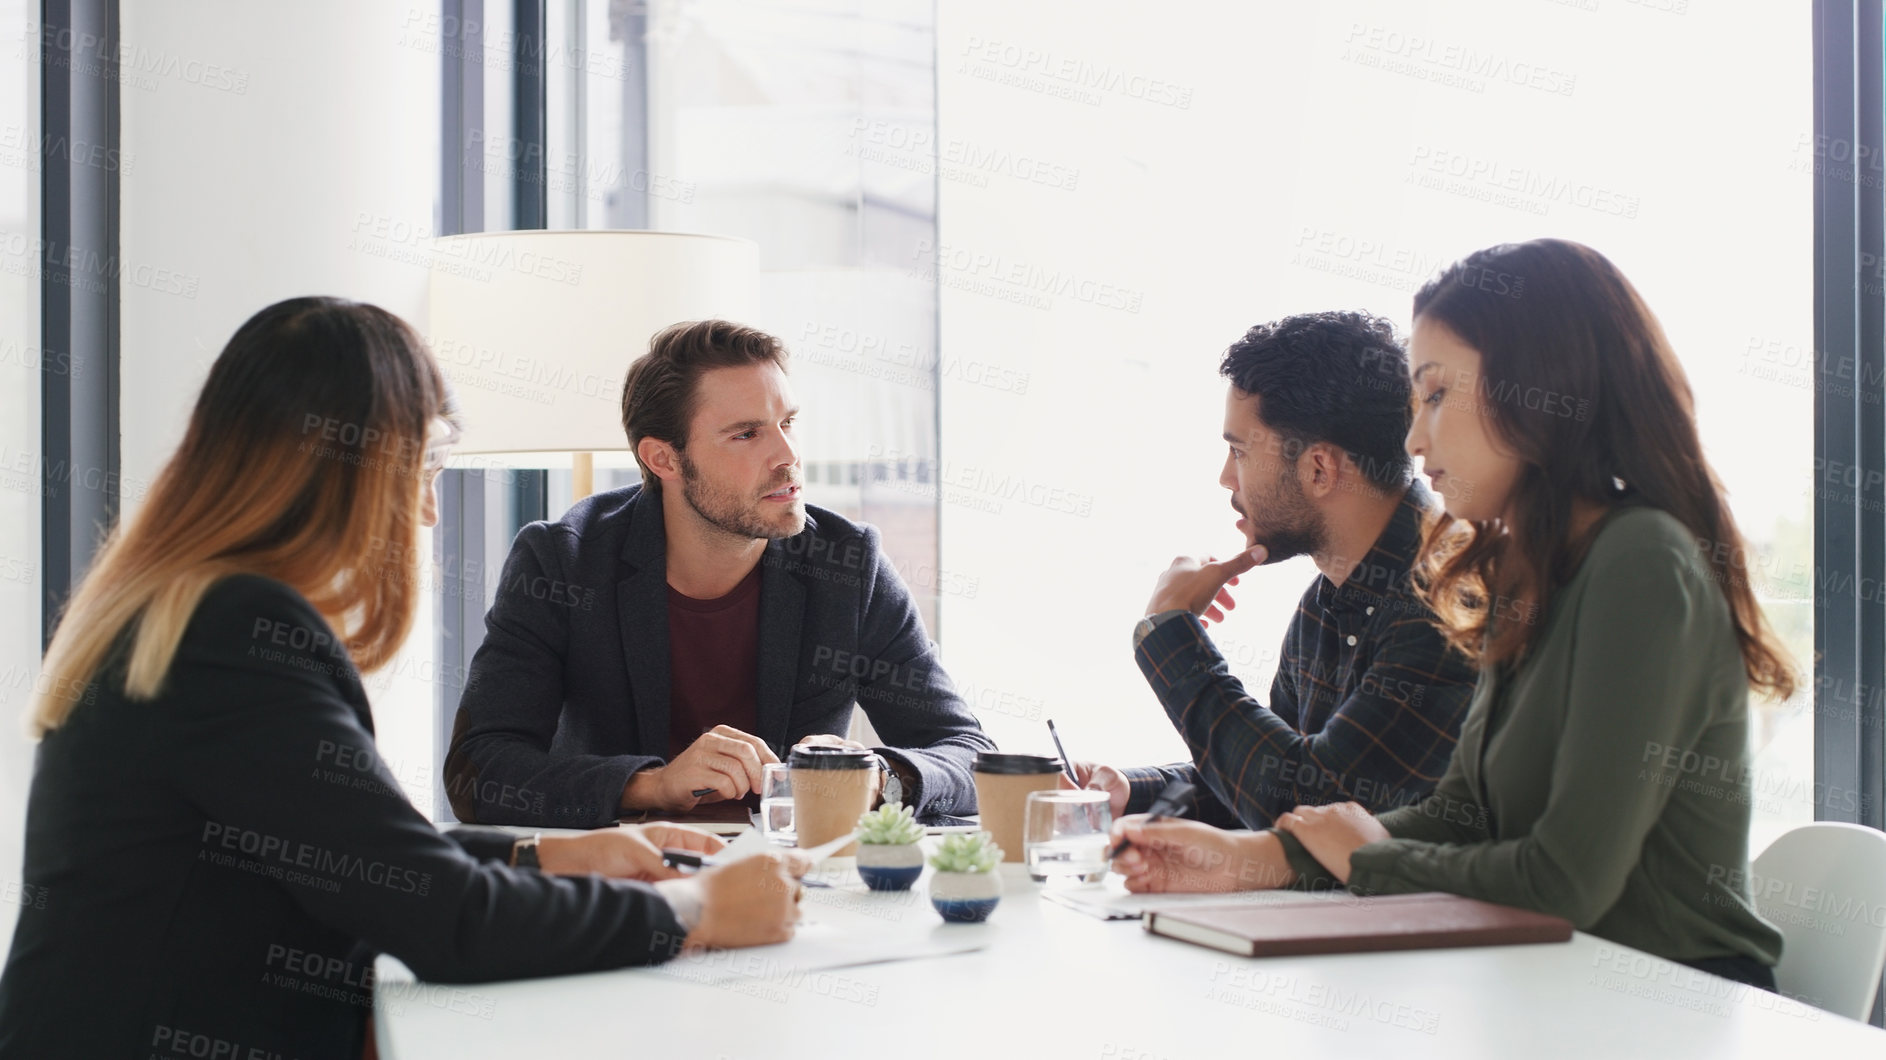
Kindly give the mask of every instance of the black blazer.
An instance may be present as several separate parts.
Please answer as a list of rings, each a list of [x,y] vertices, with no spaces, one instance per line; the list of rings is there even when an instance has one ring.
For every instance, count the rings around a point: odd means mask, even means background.
[[[445,766],[448,796],[461,821],[595,828],[615,822],[624,788],[634,771],[664,762],[669,744],[670,686],[664,527],[660,495],[633,486],[585,498],[558,521],[529,523],[517,536],[502,572],[484,640],[472,661]],[[757,734],[779,754],[808,734],[846,734],[855,702],[889,746],[879,751],[908,765],[920,777],[915,799],[919,814],[971,814],[976,804],[970,771],[976,752],[995,748],[943,672],[907,590],[880,546],[877,530],[809,505],[804,531],[766,546],[761,573]]]
[[[106,668],[68,719],[38,749],[27,813],[23,892],[35,900],[22,908],[0,986],[0,1057],[261,1056],[359,1058],[364,1041],[375,950],[394,954],[425,980],[448,982],[550,975],[649,963],[669,955],[682,929],[667,903],[648,885],[590,877],[552,877],[479,858],[507,857],[511,837],[467,829],[444,836],[414,809],[375,752],[372,719],[357,675],[327,624],[301,596],[278,582],[246,574],[223,580],[206,595],[188,626],[161,696],[142,703],[123,698],[121,663]],[[467,1010],[480,1003],[473,988],[461,998]]]

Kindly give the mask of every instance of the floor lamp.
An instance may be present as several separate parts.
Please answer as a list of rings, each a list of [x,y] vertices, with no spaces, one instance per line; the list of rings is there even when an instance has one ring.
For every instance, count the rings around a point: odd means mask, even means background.
[[[430,344],[452,387],[466,427],[457,454],[573,453],[573,500],[594,492],[593,453],[628,448],[620,420],[621,385],[629,363],[644,353],[653,334],[678,321],[718,318],[748,321],[757,294],[758,246],[733,237],[640,231],[524,230],[448,236],[435,241],[430,281]]]

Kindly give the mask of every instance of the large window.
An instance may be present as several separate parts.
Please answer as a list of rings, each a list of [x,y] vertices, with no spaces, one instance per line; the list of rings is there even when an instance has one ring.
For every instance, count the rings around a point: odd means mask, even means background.
[[[975,376],[945,374],[942,386],[944,568],[979,592],[946,601],[947,659],[956,676],[978,686],[981,715],[1003,745],[1047,747],[1041,717],[1053,715],[1076,753],[1125,764],[1182,758],[1184,750],[1130,659],[1127,634],[1172,555],[1234,552],[1240,543],[1218,477],[1223,388],[1215,357],[1250,324],[1308,309],[1366,308],[1407,326],[1411,292],[1445,263],[1482,245],[1552,234],[1592,244],[1619,264],[1661,318],[1694,386],[1706,448],[1755,551],[1753,574],[1767,612],[1811,676],[1813,419],[1810,43],[1807,9],[1790,5],[1378,2],[1162,8],[1144,18],[1090,17],[1087,4],[970,2],[942,6],[940,75],[943,361],[994,365]],[[1795,702],[1757,708],[1754,845],[1813,814],[1812,676]],[[1234,617],[1214,636],[1250,687],[1267,690],[1285,621],[1315,571],[1302,559],[1245,577]]]
[[[795,354],[793,379],[801,404],[800,436],[810,502],[880,525],[889,552],[921,599],[934,630],[937,589],[935,489],[927,474],[936,457],[936,286],[927,269],[912,268],[910,249],[935,244],[935,177],[917,158],[875,149],[884,140],[934,142],[934,18],[928,2],[787,4],[712,0],[686,5],[657,5],[645,20],[615,6],[550,4],[546,52],[581,58],[548,68],[545,176],[550,227],[635,228],[741,236],[760,244],[761,306],[753,323],[783,338]],[[636,481],[634,462],[627,452],[598,455],[597,489]],[[554,471],[548,481],[552,516],[569,504],[568,478]]]
[[[782,338],[793,353],[793,383],[803,410],[798,431],[809,502],[879,526],[886,551],[910,585],[934,636],[942,579],[937,560],[936,281],[922,261],[936,243],[935,175],[904,152],[879,152],[880,140],[935,142],[935,31],[930,3],[913,0],[867,4],[710,0],[678,6],[549,0],[537,27],[534,5],[460,0],[462,18],[485,14],[479,46],[459,53],[476,64],[481,108],[464,137],[475,175],[461,199],[482,205],[481,220],[463,228],[646,229],[744,237],[759,244],[761,276],[754,324]],[[458,680],[476,648],[508,544],[524,520],[559,517],[574,500],[569,455],[465,458],[446,482],[442,523],[441,672],[435,759],[442,761],[457,705]],[[624,487],[640,477],[627,449],[594,454],[594,490]],[[621,370],[641,351],[624,346]],[[861,713],[855,735],[871,738]]]
[[[910,584],[935,635],[937,594],[935,485],[926,473],[937,455],[935,371],[936,285],[925,269],[911,269],[910,247],[936,244],[935,176],[875,147],[888,139],[933,141],[936,129],[934,17],[928,0],[863,3],[840,0],[788,4],[716,0],[680,8],[672,23],[651,26],[649,139],[651,228],[744,235],[761,245],[762,306],[756,323],[784,339],[795,353],[794,384],[805,412],[799,422],[809,501],[880,527],[888,554]]]

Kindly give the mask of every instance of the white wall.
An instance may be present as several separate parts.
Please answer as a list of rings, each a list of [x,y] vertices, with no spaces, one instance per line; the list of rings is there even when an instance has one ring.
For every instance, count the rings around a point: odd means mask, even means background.
[[[122,424],[127,513],[178,442],[208,366],[235,329],[255,311],[284,298],[321,293],[374,302],[425,328],[425,236],[433,230],[439,176],[440,32],[436,4],[349,0],[304,4],[182,0],[160,4],[126,3],[121,30],[128,63],[122,100],[122,147],[136,161],[122,181]],[[430,795],[432,625],[429,606],[388,683],[370,682],[382,753],[416,797]]]
[[[7,951],[21,903],[38,900],[24,890],[21,871],[25,803],[35,745],[24,736],[23,718],[30,709],[40,666],[41,620],[39,450],[42,371],[70,370],[70,359],[45,358],[40,346],[39,279],[31,265],[37,256],[31,249],[40,231],[37,184],[40,173],[38,65],[27,60],[26,44],[37,38],[24,32],[28,21],[38,22],[37,6],[21,0],[0,0],[0,497],[0,954]]]

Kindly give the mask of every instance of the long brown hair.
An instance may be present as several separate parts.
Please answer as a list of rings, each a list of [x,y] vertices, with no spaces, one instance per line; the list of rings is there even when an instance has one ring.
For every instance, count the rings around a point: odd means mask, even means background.
[[[1491,409],[1495,434],[1524,463],[1506,510],[1517,513],[1509,526],[1504,519],[1469,522],[1444,516],[1428,530],[1418,582],[1450,642],[1484,667],[1521,658],[1539,629],[1536,622],[1506,620],[1517,614],[1547,615],[1554,595],[1575,573],[1597,525],[1573,540],[1574,501],[1582,499],[1602,506],[1645,505],[1664,510],[1691,531],[1729,605],[1750,685],[1781,700],[1793,694],[1795,679],[1790,660],[1767,624],[1747,577],[1747,549],[1700,443],[1690,386],[1657,320],[1622,273],[1600,253],[1574,242],[1544,239],[1482,249],[1452,265],[1422,287],[1414,299],[1414,317],[1444,325],[1483,357],[1475,400]],[[1489,607],[1489,601],[1521,601],[1521,606]]]
[[[124,693],[135,700],[157,697],[191,616],[208,588],[233,573],[255,573],[279,580],[299,591],[337,629],[356,666],[369,672],[390,660],[412,625],[420,581],[414,568],[427,428],[435,418],[451,418],[443,375],[413,330],[395,315],[374,306],[332,298],[308,297],[279,302],[256,313],[236,332],[211,368],[179,448],[159,474],[144,506],[109,538],[67,606],[46,656],[30,726],[37,737],[61,725],[79,700],[73,693],[99,676],[120,637],[131,630]]]

